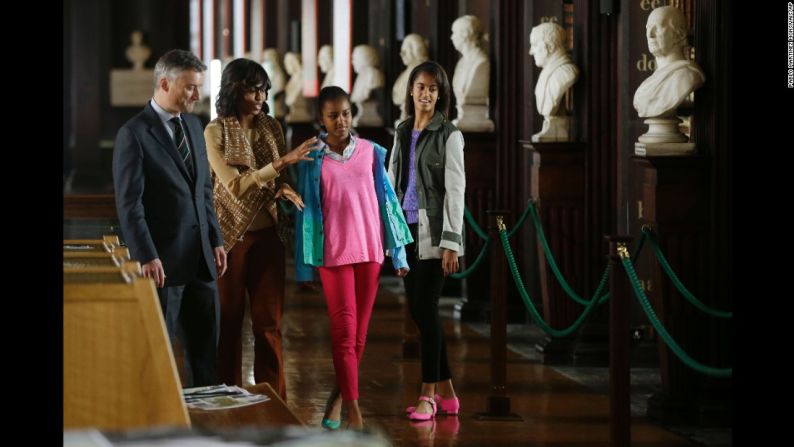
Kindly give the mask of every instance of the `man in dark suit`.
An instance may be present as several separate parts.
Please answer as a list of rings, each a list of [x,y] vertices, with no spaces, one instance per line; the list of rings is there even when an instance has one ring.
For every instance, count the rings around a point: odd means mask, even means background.
[[[123,237],[129,248],[133,259],[141,262],[144,276],[154,280],[171,342],[179,337],[185,353],[185,387],[216,384],[216,352],[219,311],[216,281],[226,270],[226,256],[213,202],[213,191],[202,127],[198,118],[189,114],[200,97],[206,66],[192,53],[182,50],[171,50],[161,57],[154,68],[155,89],[153,98],[142,111],[122,126],[117,135],[113,155],[113,175],[116,204]]]

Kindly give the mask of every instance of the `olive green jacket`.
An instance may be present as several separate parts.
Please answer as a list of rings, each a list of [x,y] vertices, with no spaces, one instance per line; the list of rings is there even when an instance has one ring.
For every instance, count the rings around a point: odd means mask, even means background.
[[[419,210],[418,233],[418,258],[424,259],[441,257],[441,248],[453,250],[460,256],[464,255],[463,236],[463,225],[465,198],[464,140],[461,131],[445,118],[442,113],[437,111],[432,119],[419,136],[416,147],[417,173],[416,182]],[[408,163],[414,118],[410,117],[397,127],[388,167],[389,179],[393,184],[401,204],[407,187],[407,169],[403,167]]]

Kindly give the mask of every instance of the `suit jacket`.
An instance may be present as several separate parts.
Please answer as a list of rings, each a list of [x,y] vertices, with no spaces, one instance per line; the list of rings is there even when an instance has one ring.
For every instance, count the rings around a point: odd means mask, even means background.
[[[194,166],[195,181],[191,180],[175,144],[151,105],[147,104],[144,110],[124,124],[117,133],[112,164],[116,206],[124,239],[130,250],[132,259],[145,263],[159,257],[165,269],[165,287],[183,285],[201,273],[205,278],[207,274],[199,270],[200,263],[205,263],[212,280],[217,278],[213,249],[224,245],[214,208],[212,185],[202,127],[198,118],[192,115],[182,114]]]

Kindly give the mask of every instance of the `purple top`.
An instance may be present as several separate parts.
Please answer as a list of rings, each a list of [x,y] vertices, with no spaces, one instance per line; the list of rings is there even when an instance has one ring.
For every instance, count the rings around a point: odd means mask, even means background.
[[[418,222],[418,199],[416,189],[417,164],[416,159],[416,144],[421,131],[413,129],[411,135],[411,141],[409,155],[409,165],[408,182],[407,187],[403,201],[402,207],[405,213],[406,220],[408,224],[414,224]]]

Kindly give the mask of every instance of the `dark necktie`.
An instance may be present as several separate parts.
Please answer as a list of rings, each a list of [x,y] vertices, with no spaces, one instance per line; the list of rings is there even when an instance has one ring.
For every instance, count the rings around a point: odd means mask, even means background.
[[[169,121],[174,124],[174,140],[178,151],[191,179],[194,177],[194,172],[191,154],[181,122],[180,117],[174,117]]]

